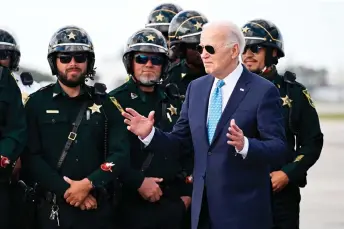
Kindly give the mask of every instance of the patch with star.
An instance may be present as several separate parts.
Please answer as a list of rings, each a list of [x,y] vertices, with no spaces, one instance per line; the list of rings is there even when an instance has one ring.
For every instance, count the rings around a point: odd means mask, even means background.
[[[307,89],[301,91],[303,92],[303,93],[306,97],[310,105],[314,108],[315,108],[315,106],[309,93]]]

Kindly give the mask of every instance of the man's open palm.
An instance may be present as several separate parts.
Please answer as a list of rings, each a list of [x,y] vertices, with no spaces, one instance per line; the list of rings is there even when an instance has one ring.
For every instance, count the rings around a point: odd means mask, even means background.
[[[138,112],[131,108],[125,108],[126,112],[122,112],[122,116],[125,118],[124,122],[128,125],[127,129],[136,135],[143,139],[147,137],[152,130],[154,123],[154,111],[151,111],[148,116],[148,118],[147,118],[140,114]]]

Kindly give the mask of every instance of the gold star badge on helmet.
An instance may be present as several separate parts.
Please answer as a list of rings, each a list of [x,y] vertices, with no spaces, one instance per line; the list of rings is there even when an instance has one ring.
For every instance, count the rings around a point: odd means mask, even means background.
[[[164,16],[161,14],[161,12],[156,16],[155,16],[157,21],[163,21]]]
[[[197,28],[195,29],[199,30],[202,26],[202,23],[198,22],[195,22],[197,23],[193,25]]]
[[[245,33],[247,33],[249,29],[246,25],[243,29],[242,27],[242,32]]]
[[[151,34],[145,37],[149,40],[147,41],[154,41],[155,37],[156,36],[154,36]]]
[[[72,30],[68,35],[67,35],[69,40],[74,39],[74,41],[76,36],[73,32]]]

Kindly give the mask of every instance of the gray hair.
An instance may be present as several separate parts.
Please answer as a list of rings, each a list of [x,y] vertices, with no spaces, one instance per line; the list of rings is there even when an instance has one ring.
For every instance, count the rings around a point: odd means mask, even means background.
[[[242,31],[237,25],[230,21],[213,21],[211,22],[206,23],[208,24],[203,25],[202,29],[203,31],[209,28],[215,28],[220,31],[224,33],[226,33],[227,39],[227,46],[232,46],[237,43],[240,51],[239,55],[243,53],[245,46],[245,39],[244,35]]]

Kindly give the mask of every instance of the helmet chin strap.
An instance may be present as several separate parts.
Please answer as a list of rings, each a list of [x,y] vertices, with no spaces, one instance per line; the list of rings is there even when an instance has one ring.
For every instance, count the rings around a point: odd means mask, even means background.
[[[131,77],[134,81],[134,82],[140,86],[147,87],[152,87],[163,83],[162,82],[161,80],[151,80],[147,83],[144,83],[139,80],[136,79],[136,76],[135,78],[132,74]]]

